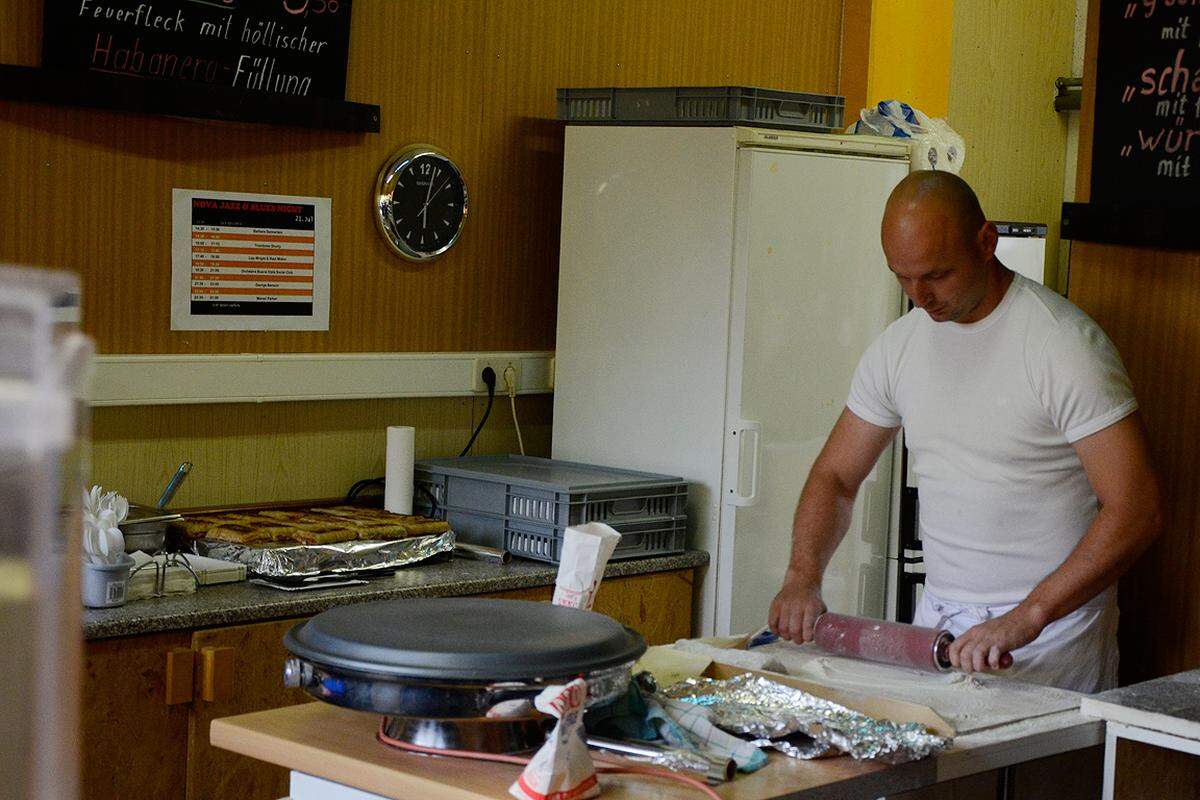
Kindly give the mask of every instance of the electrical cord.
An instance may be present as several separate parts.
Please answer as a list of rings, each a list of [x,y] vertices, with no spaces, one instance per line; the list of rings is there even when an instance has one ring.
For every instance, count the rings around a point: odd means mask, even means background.
[[[482,370],[481,377],[488,389],[488,404],[482,417],[459,456],[463,457],[469,452],[490,415],[494,403],[497,377],[493,368],[487,366]],[[359,480],[350,487],[345,498],[346,503],[353,503],[364,490],[373,486],[384,487],[385,477]],[[430,516],[436,516],[440,505],[435,495],[425,485],[417,484],[416,488],[429,499],[431,506]],[[506,369],[506,382],[509,386],[510,401],[515,394],[515,387]],[[516,423],[515,400],[513,409],[514,423]],[[518,440],[520,444],[520,432],[518,427]],[[520,450],[524,454],[523,442]]]
[[[345,498],[345,503],[353,503],[364,490],[372,486],[385,487],[385,477],[379,477],[361,480],[352,485]],[[428,498],[430,505],[429,517],[436,516],[439,508],[437,497],[423,484],[417,483],[414,487]]]
[[[516,390],[515,369],[510,365],[504,369],[503,375],[507,393],[509,398],[513,421],[516,432],[520,454],[524,457],[525,451],[515,405]]]
[[[491,367],[485,367],[482,372],[481,377],[488,389],[488,403],[484,413],[468,442],[459,455],[459,457],[465,456],[470,450],[488,418],[491,412],[495,397],[497,375]]]
[[[520,429],[515,406],[515,397],[509,395],[510,403],[514,425],[516,431],[520,454],[524,457],[525,453],[521,431]]]
[[[380,478],[364,479],[356,482],[348,491],[345,498],[345,503],[353,503],[361,492],[373,485],[384,486],[385,477],[378,477]]]
[[[385,720],[381,720],[377,737],[380,742],[401,750],[425,755],[444,756],[522,765],[527,765],[531,759],[525,757],[465,750],[430,748],[404,742],[387,735]],[[696,789],[712,800],[721,800],[720,796],[701,781],[671,771],[664,768],[629,764],[620,764],[596,759],[598,774],[626,774],[643,775],[677,781]]]

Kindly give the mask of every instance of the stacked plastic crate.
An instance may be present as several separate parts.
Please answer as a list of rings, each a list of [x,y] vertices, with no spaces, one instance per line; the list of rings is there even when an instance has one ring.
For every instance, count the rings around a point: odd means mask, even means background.
[[[414,512],[447,520],[460,541],[506,549],[517,557],[558,563],[565,528],[589,522],[603,522],[623,534],[612,559],[632,558],[683,552],[686,542],[687,484],[682,478],[599,466],[512,455],[422,460],[415,464]]]

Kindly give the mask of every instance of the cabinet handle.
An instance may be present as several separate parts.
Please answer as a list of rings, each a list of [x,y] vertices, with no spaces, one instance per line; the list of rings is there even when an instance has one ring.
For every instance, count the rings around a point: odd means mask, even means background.
[[[234,647],[206,647],[200,649],[200,695],[202,700],[209,702],[222,702],[230,699],[233,694],[234,662]]]
[[[761,469],[762,427],[758,422],[740,420],[727,431],[727,446],[734,455],[734,467],[730,485],[726,495],[726,502],[733,506],[744,507],[755,505],[758,501],[759,474]],[[748,494],[741,494],[742,477],[747,470],[748,465],[750,486]],[[746,440],[752,438],[753,442],[752,449],[748,458],[743,458],[747,451]]]
[[[175,649],[167,652],[165,703],[171,705],[191,702],[194,696],[194,651],[190,649]]]

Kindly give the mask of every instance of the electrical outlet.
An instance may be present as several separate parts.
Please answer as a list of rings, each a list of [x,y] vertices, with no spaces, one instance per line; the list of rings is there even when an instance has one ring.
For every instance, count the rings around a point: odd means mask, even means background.
[[[504,372],[506,368],[511,366],[515,373],[515,384],[519,388],[521,384],[521,363],[517,358],[476,358],[474,372],[475,392],[487,394],[487,387],[482,378],[482,372],[485,367],[491,367],[496,375],[496,395],[502,395],[506,393],[506,387],[504,381]]]

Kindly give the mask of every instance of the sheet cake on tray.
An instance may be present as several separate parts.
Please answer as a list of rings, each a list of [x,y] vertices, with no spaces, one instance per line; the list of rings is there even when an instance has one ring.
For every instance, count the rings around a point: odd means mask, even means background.
[[[321,575],[346,575],[383,570],[417,562],[453,550],[454,536],[447,522],[418,516],[393,514],[379,509],[356,506],[335,506],[296,510],[250,510],[188,515],[172,529],[187,541],[186,548],[198,554],[245,564],[250,572],[266,577],[287,578]]]

